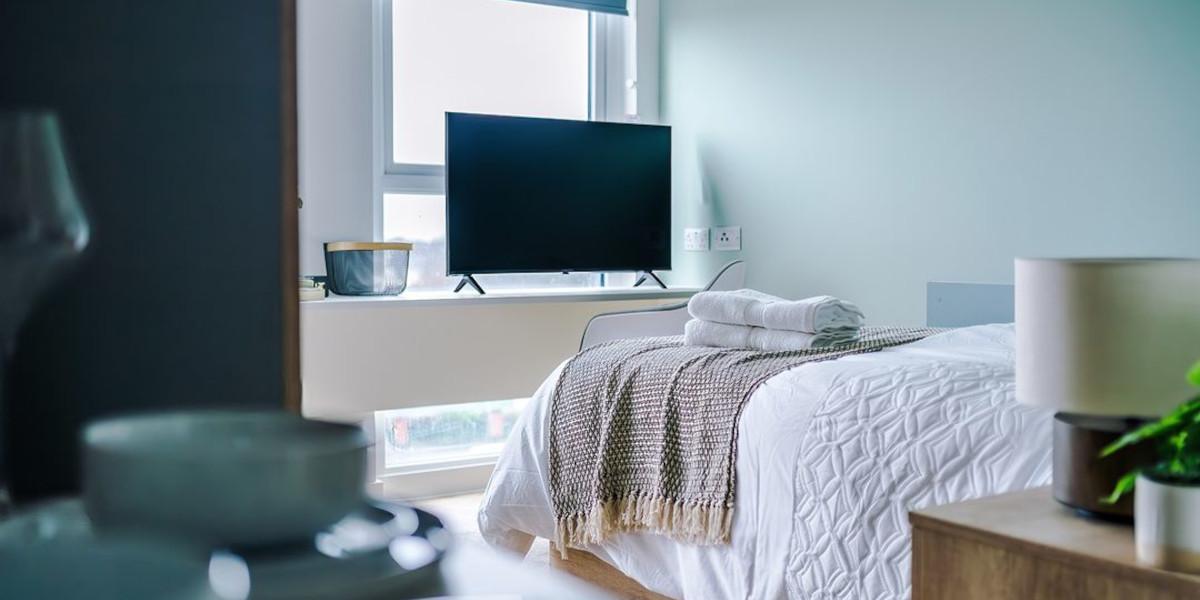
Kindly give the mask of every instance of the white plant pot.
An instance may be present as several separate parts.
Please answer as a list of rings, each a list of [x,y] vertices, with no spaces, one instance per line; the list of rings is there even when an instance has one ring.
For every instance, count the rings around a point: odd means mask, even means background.
[[[1167,570],[1200,573],[1200,485],[1173,485],[1161,483],[1142,475],[1137,480],[1135,492],[1135,528],[1136,550],[1138,562]]]

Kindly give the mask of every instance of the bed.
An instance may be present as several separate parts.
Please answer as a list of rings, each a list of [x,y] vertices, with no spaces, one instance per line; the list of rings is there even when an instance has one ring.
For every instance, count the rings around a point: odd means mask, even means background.
[[[672,598],[906,598],[910,594],[908,510],[1049,484],[1051,413],[1017,404],[1014,398],[1012,325],[987,324],[952,329],[910,344],[798,367],[771,378],[753,392],[738,423],[734,486],[736,501],[729,545],[689,545],[649,533],[618,533],[601,544],[587,544],[572,561],[603,561],[646,590]],[[516,425],[487,488],[479,515],[480,532],[491,545],[524,553],[535,537],[554,539],[556,519],[551,507],[547,458],[549,408],[559,370],[547,378]],[[939,325],[944,313],[964,323],[961,295],[986,308],[975,313],[1002,317],[1005,289],[935,288],[930,284],[930,324]]]

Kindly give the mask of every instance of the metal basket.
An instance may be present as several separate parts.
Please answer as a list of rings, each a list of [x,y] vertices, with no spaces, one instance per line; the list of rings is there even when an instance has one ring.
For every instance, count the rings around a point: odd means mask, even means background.
[[[369,295],[398,295],[406,289],[408,267],[412,244],[408,243],[346,242],[329,242],[324,244],[328,288],[333,294],[358,296]]]

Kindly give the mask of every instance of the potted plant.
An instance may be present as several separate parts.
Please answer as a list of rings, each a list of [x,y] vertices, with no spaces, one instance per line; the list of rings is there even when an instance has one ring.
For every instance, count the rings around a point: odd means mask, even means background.
[[[1200,393],[1159,420],[1145,425],[1126,434],[1102,451],[1101,457],[1106,457],[1128,446],[1145,442],[1155,442],[1160,461],[1155,464],[1132,471],[1120,479],[1106,502],[1114,503],[1126,493],[1135,491],[1134,506],[1136,553],[1139,561],[1156,567],[1200,574]],[[1200,388],[1200,360],[1188,372],[1188,381]]]

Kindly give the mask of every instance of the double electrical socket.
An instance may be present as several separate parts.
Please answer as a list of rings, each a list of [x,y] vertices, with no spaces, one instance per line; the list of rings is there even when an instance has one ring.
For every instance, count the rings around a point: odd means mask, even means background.
[[[719,251],[737,251],[741,249],[741,234],[740,227],[726,227],[714,228],[712,234],[712,248]],[[684,228],[684,250],[689,251],[709,251],[710,233],[708,228]]]
[[[686,228],[684,231],[684,249],[687,251],[707,251],[709,248],[709,228]]]

